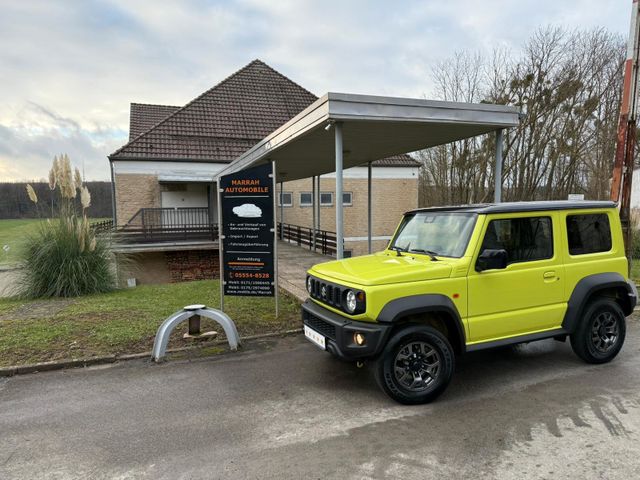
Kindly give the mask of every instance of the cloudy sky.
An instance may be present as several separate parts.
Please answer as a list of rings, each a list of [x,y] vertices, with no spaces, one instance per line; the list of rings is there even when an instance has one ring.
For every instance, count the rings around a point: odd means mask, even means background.
[[[180,1],[134,0],[0,0],[0,181],[37,179],[46,176],[53,155],[65,151],[78,166],[84,166],[88,179],[109,179],[107,155],[124,143],[128,135],[128,110],[130,101],[181,105],[257,57],[264,61],[318,95],[331,91],[411,96],[429,96],[431,67],[460,49],[490,50],[498,46],[517,50],[534,29],[548,24],[577,28],[603,27],[613,32],[627,35],[631,0],[321,0],[184,0]]]

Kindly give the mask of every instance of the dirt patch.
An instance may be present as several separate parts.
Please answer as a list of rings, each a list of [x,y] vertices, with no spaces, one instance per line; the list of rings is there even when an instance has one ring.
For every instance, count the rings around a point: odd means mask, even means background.
[[[21,305],[7,312],[0,314],[0,321],[15,320],[25,320],[52,317],[68,306],[74,303],[75,299],[60,299],[54,301],[50,300],[36,301],[28,301]]]
[[[12,365],[64,359],[73,359],[147,352],[151,350],[156,332],[165,317],[179,309],[175,305],[186,305],[203,301],[215,306],[218,283],[213,280],[152,286],[141,286],[135,290],[125,289],[102,295],[65,299],[43,299],[31,301],[11,300],[0,300],[0,365]],[[272,299],[242,299],[230,298],[226,306],[242,337],[258,334],[286,331],[300,326],[299,304],[284,292],[280,292],[280,316],[275,319]],[[186,340],[182,338],[188,327],[184,321],[172,334],[169,343],[169,349],[190,346],[209,347],[206,340]],[[201,325],[202,331],[214,330],[218,332],[217,340],[226,343],[223,329],[216,322],[203,318]]]

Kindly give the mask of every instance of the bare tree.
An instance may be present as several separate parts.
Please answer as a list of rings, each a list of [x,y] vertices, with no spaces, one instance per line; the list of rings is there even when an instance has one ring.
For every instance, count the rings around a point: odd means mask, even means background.
[[[602,29],[570,32],[559,28],[543,28],[534,33],[517,57],[504,50],[495,50],[488,59],[476,53],[461,52],[434,68],[435,94],[443,100],[476,101],[515,105],[521,109],[524,117],[519,127],[508,132],[505,139],[504,198],[508,200],[523,200],[565,198],[569,192],[584,193],[590,198],[606,198],[613,156],[621,82],[621,67],[624,57],[624,44],[621,38]],[[487,200],[492,197],[494,138],[487,136],[427,150],[418,155],[423,164],[422,174],[421,199],[423,204],[464,203]]]
[[[419,153],[420,158],[424,166],[422,170],[421,195],[422,203],[444,204],[449,203],[469,203],[477,199],[482,192],[487,170],[486,157],[480,155],[482,139],[472,138],[466,140],[436,147]],[[485,80],[483,72],[484,59],[479,53],[459,52],[449,61],[439,63],[433,70],[437,96],[445,101],[477,102],[482,100]]]
[[[0,183],[0,219],[37,218],[41,215],[45,214],[58,207],[58,201],[52,193],[47,182],[40,181],[30,183],[37,196],[44,204],[48,205],[46,211],[39,212],[33,202],[29,200],[26,190],[26,183],[21,182],[9,183]],[[107,217],[112,216],[111,190],[111,182],[94,181],[85,183],[91,192],[91,204],[87,211],[88,216],[92,218]]]

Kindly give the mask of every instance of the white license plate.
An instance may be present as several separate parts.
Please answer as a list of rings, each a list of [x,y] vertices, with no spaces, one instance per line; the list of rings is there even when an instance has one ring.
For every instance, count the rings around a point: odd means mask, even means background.
[[[304,333],[306,338],[319,347],[324,350],[326,349],[326,344],[325,337],[319,333],[312,329],[306,325],[304,325]]]

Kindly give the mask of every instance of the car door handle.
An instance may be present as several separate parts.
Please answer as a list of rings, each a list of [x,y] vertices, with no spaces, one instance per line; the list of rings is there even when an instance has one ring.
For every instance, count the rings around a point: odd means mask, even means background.
[[[554,279],[556,276],[556,272],[554,271],[548,271],[543,273],[543,277],[545,280]]]

